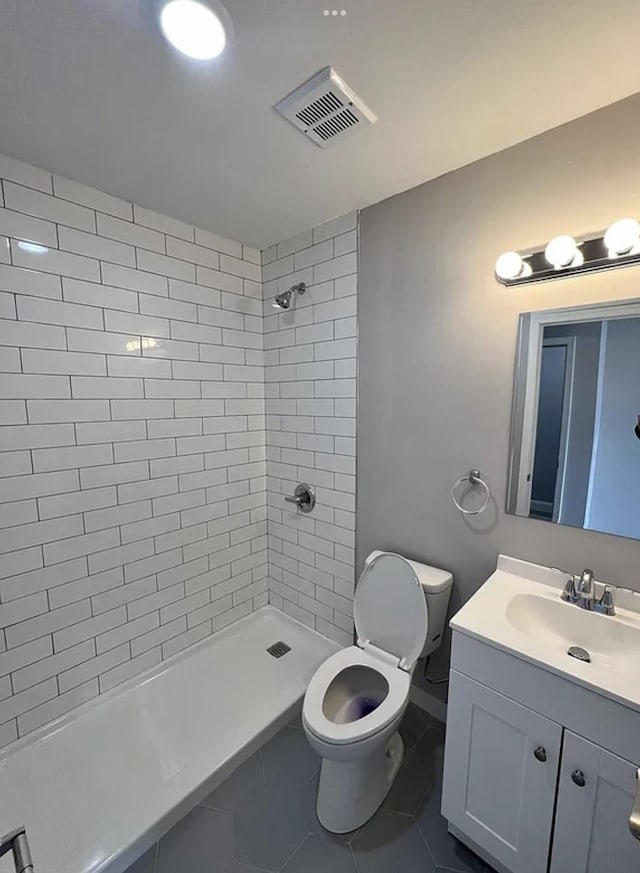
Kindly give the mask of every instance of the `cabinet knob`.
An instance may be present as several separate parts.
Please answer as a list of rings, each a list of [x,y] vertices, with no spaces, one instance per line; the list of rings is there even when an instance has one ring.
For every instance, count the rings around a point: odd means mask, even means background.
[[[583,771],[577,769],[571,773],[571,778],[575,785],[580,787],[584,787],[586,783],[585,777]]]
[[[534,751],[534,757],[540,762],[546,762],[547,756],[546,750],[543,746],[538,746]]]

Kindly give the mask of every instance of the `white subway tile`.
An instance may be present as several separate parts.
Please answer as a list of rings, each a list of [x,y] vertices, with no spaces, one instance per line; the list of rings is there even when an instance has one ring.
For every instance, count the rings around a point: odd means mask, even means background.
[[[62,495],[38,498],[39,517],[43,520],[107,507],[116,506],[117,498],[115,487],[104,487],[96,489],[74,492]]]
[[[58,249],[35,250],[26,247],[27,244],[11,241],[12,261],[14,265],[50,273],[94,281],[100,281],[100,271],[98,262],[86,257],[57,250]]]
[[[16,693],[55,676],[61,672],[87,660],[95,655],[95,643],[91,640],[82,643],[58,654],[52,655],[25,667],[13,673],[12,680]]]
[[[102,614],[85,620],[56,632],[53,636],[54,650],[57,653],[86,640],[90,639],[115,627],[122,625],[126,620],[126,611],[123,606]]]
[[[90,399],[107,398],[112,399],[143,398],[143,380],[130,378],[120,378],[84,376],[71,376],[72,395],[78,399]]]
[[[57,299],[61,299],[62,295],[60,277],[12,266],[0,265],[0,289],[12,293]]]
[[[111,402],[111,410],[113,420],[133,420],[141,418],[148,419],[159,419],[171,417],[173,413],[173,403],[169,400],[162,400],[146,399],[142,401],[124,400],[115,400]]]
[[[155,315],[162,317],[195,322],[197,319],[197,310],[194,304],[169,298],[165,298],[149,295],[140,295],[140,312],[144,314]]]
[[[28,400],[27,405],[30,422],[35,424],[65,422],[77,423],[82,422],[106,422],[110,417],[108,401],[102,400],[97,401],[79,400]]]
[[[93,328],[97,330],[102,330],[102,314],[100,309],[90,306],[85,306],[72,303],[18,296],[16,300],[19,320],[74,327]]]
[[[187,301],[188,302],[210,306],[220,306],[220,292],[211,288],[191,283],[173,279],[169,279],[169,296],[175,299]]]
[[[131,562],[136,562],[141,558],[153,555],[153,540],[134,542],[102,551],[89,557],[89,570],[91,574],[97,573],[117,567],[121,565],[134,566]],[[115,531],[109,530],[102,533],[112,535]],[[118,542],[118,536],[113,537]]]
[[[60,249],[80,255],[122,265],[126,267],[135,267],[136,263],[135,249],[131,246],[81,231],[60,226],[58,230],[59,243]]]
[[[130,483],[149,478],[149,471],[147,462],[134,462],[123,464],[109,464],[104,466],[90,467],[80,471],[80,480],[83,490],[102,487],[115,484]]]
[[[78,474],[76,470],[35,475],[17,475],[4,479],[0,491],[0,502],[25,499],[78,490]]]
[[[92,209],[111,214],[130,221],[132,217],[132,208],[131,204],[110,195],[61,176],[54,175],[53,179],[54,193],[59,198],[83,205]]]
[[[70,396],[69,377],[62,376],[9,374],[0,375],[0,391],[6,399],[29,399],[33,398],[56,397],[64,398]]]
[[[128,504],[123,506],[115,505],[116,501],[112,500],[105,508],[84,513],[85,532],[92,532],[118,526],[151,516],[151,501],[141,501]],[[109,489],[96,489],[100,491]]]
[[[28,451],[2,452],[0,455],[0,477],[11,476],[18,476],[32,472],[31,461],[31,457]],[[6,404],[12,401],[5,401]]]
[[[128,333],[113,333],[96,330],[87,330],[68,328],[67,333],[69,350],[120,355],[141,356],[141,339],[139,335]]]
[[[49,588],[52,592],[57,586],[80,579],[86,575],[87,567],[85,558],[79,558],[54,566],[42,568],[42,561],[39,565],[39,569],[23,572],[19,569],[16,570],[17,575],[12,576],[0,582],[0,592],[4,603],[38,592],[44,592]]]
[[[165,252],[164,235],[158,232],[133,223],[129,220],[122,220],[109,215],[97,213],[97,231],[99,235],[105,237],[134,246],[147,249],[161,253]]]
[[[21,645],[43,636],[49,635],[61,629],[90,617],[91,613],[89,600],[85,600],[65,607],[49,611],[44,614],[20,622],[7,628],[5,632],[8,649]],[[20,599],[14,604],[21,604]]]
[[[104,531],[72,537],[48,543],[44,547],[45,564],[53,564],[69,560],[76,557],[90,555],[90,568],[90,572],[98,572],[101,568],[93,570],[91,566],[91,561],[98,557],[92,553],[108,549],[115,546],[119,543],[119,537],[117,531],[109,529]],[[47,521],[40,524],[47,524]]]
[[[5,202],[6,207],[20,212],[81,230],[95,231],[95,217],[93,211],[38,191],[8,182],[4,184]]]
[[[195,268],[193,264],[143,249],[139,249],[137,253],[137,261],[138,269],[184,281],[190,282],[194,282],[196,278]]]
[[[21,737],[54,719],[90,700],[98,694],[99,690],[97,680],[93,679],[86,683],[58,696],[54,699],[35,707],[28,712],[18,717],[18,727]]]
[[[77,374],[106,375],[106,362],[103,356],[90,354],[45,350],[33,350],[25,349],[22,353],[22,368],[24,373],[55,374]]]
[[[116,462],[135,461],[145,459],[169,457],[176,455],[176,443],[174,439],[147,439],[139,441],[131,441],[114,444],[114,452]]]
[[[115,648],[110,651],[60,673],[58,679],[60,695],[72,689],[110,669],[130,660],[129,646],[125,644]]]
[[[194,240],[194,227],[178,220],[144,208],[134,205],[134,223],[158,230],[158,231],[190,241]]]
[[[0,345],[18,346],[33,348],[66,349],[65,333],[64,328],[7,320],[0,320]]]
[[[51,173],[5,155],[0,154],[0,178],[6,179],[24,186],[36,189],[46,193],[53,193]]]
[[[162,656],[160,647],[156,647],[106,672],[99,677],[100,689],[102,694],[119,684],[149,669],[162,660]]]
[[[113,459],[113,449],[111,444],[99,444],[95,445],[75,446],[68,447],[45,449],[37,449],[32,452],[34,472],[39,473],[109,464]]]
[[[63,278],[63,294],[65,301],[100,307],[105,307],[133,312],[138,312],[138,298],[136,293],[115,287],[68,278]]]
[[[197,283],[221,291],[227,291],[239,294],[243,294],[243,285],[242,278],[238,276],[201,266],[196,266],[196,273]]]
[[[7,237],[26,241],[50,247],[57,248],[58,240],[55,224],[47,221],[7,209],[0,208],[0,233]]]
[[[158,318],[105,309],[104,314],[106,331],[123,332],[121,333],[133,332],[150,337],[169,337],[169,320]]]
[[[193,264],[197,264],[215,269],[218,269],[220,260],[218,253],[208,248],[193,244],[177,238],[169,236],[167,239],[167,255]]]
[[[75,442],[75,434],[73,425],[46,426],[30,425],[5,426],[0,429],[0,452],[43,447],[74,446]]]
[[[197,244],[214,250],[218,252],[227,254],[241,259],[243,255],[243,249],[242,245],[234,241],[208,231],[197,228],[195,230],[195,240]]]
[[[0,291],[0,319],[15,319],[16,317],[15,302],[13,294]]]
[[[167,280],[164,276],[154,275],[153,273],[145,272],[110,263],[104,263],[101,268],[102,274],[102,281],[107,284],[122,288],[160,296],[167,296],[168,292]]]

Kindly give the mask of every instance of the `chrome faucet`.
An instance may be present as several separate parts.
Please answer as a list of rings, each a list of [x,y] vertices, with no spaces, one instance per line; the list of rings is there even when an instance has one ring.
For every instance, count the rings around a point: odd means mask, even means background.
[[[612,588],[604,584],[602,595],[597,600],[595,593],[594,572],[590,569],[585,569],[576,583],[576,575],[568,574],[561,596],[563,601],[576,605],[583,609],[600,613],[609,616],[616,615]]]
[[[582,572],[577,588],[577,605],[584,609],[589,610],[593,609],[594,599],[594,572],[590,569],[585,569]]]

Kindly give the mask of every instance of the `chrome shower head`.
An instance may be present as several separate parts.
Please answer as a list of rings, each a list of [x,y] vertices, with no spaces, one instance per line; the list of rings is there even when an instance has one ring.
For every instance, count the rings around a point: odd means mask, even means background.
[[[289,310],[291,307],[294,293],[304,294],[306,290],[306,286],[304,282],[301,282],[276,295],[274,302],[272,303],[272,307],[279,310]]]

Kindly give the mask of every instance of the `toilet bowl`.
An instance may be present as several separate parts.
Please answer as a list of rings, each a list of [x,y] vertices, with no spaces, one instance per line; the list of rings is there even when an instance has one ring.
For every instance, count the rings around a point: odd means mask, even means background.
[[[411,676],[418,658],[435,650],[440,643],[452,582],[451,574],[391,553],[376,551],[367,558],[354,598],[354,615],[358,643],[330,656],[318,669],[310,681],[303,703],[302,720],[307,739],[322,760],[316,808],[319,821],[327,831],[345,833],[360,827],[376,812],[391,787],[402,762],[404,746],[397,730],[409,700]]]

